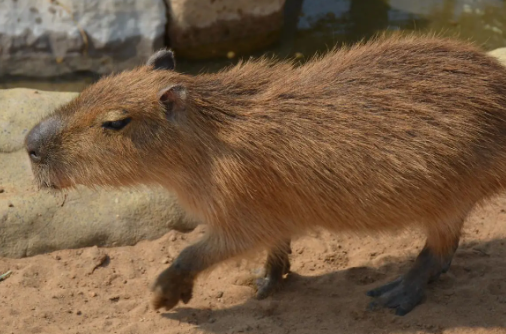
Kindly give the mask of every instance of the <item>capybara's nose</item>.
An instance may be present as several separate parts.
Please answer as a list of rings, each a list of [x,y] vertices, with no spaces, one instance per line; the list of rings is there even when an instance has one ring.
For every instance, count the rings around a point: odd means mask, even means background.
[[[27,135],[25,139],[25,147],[28,153],[30,158],[33,163],[42,163],[46,160],[47,156],[47,144],[50,139],[55,135],[58,127],[59,122],[52,118],[48,118],[40,123],[33,127]]]

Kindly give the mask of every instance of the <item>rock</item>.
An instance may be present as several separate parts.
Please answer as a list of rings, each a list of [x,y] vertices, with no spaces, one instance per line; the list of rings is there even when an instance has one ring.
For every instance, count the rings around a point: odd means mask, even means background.
[[[176,57],[183,57],[195,59],[202,59],[214,57],[227,57],[232,51],[235,55],[253,52],[268,46],[277,41],[283,22],[283,9],[285,0],[215,0],[211,1],[189,0],[165,0],[168,6],[169,24],[168,35],[170,47],[176,51]]]
[[[64,1],[32,0],[2,0],[0,4],[0,76],[9,75],[20,75],[34,77],[47,77],[61,75],[79,71],[89,71],[93,73],[103,74],[129,68],[144,62],[154,50],[162,47],[165,33],[166,20],[166,10],[163,0],[147,1],[101,0],[68,0]]]
[[[86,262],[87,264],[87,269],[86,274],[90,275],[91,274],[99,267],[107,263],[110,259],[108,255],[103,248],[99,248],[96,246],[86,248],[87,254],[84,255],[90,259]]]
[[[128,188],[120,190],[93,190],[82,187],[70,192],[65,196],[62,194],[52,195],[44,191],[37,191],[33,184],[33,177],[28,157],[23,148],[23,135],[42,117],[58,106],[76,95],[72,93],[52,93],[27,89],[0,90],[0,181],[0,187],[5,190],[0,195],[0,256],[18,258],[57,250],[92,246],[96,245],[101,247],[132,245],[141,240],[158,238],[172,229],[185,232],[193,229],[198,224],[185,215],[174,196],[163,189],[153,188]]]
[[[502,47],[504,48],[499,48],[491,51],[487,54],[494,56],[506,66],[506,47]]]
[[[30,129],[41,119],[50,112],[57,106],[64,103],[78,95],[76,93],[40,92],[36,90],[24,89],[13,89],[11,90],[0,90],[0,153],[10,153],[19,150],[23,147],[24,138]]]

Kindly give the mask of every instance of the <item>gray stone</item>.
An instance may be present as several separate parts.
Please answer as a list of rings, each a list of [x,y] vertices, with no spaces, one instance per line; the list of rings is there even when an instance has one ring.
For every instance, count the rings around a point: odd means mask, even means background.
[[[143,63],[153,51],[162,47],[165,33],[166,19],[166,7],[162,0],[145,1],[103,0],[68,0],[64,1],[32,0],[0,0],[0,75],[19,75],[35,77],[48,77],[80,71],[88,71],[100,74],[123,70]]]
[[[66,102],[77,95],[77,93],[44,92],[36,90],[25,89],[21,89],[0,90],[0,153],[10,153],[19,150],[23,147],[24,138],[29,130],[40,120],[57,106]]]
[[[165,0],[168,6],[169,24],[168,36],[170,45],[176,52],[176,56],[197,59],[230,56],[229,51],[235,54],[248,53],[265,47],[277,41],[283,22],[283,9],[285,0],[217,0],[211,1],[189,0]]]
[[[198,223],[186,216],[174,196],[163,189],[142,187],[113,190],[94,190],[83,187],[70,191],[65,195],[61,193],[55,195],[35,189],[29,159],[23,148],[24,133],[42,117],[50,112],[58,105],[69,101],[76,93],[54,93],[22,89],[0,90],[1,131],[0,136],[0,256],[18,258],[58,250],[98,245],[106,247],[132,245],[141,240],[155,239],[174,229],[181,231],[191,231]]]

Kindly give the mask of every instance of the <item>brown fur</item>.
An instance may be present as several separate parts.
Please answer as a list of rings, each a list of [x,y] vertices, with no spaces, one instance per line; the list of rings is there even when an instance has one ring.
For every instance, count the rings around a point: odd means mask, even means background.
[[[427,230],[427,246],[441,256],[449,252],[467,214],[478,203],[503,190],[506,179],[506,69],[472,45],[454,40],[428,37],[389,37],[330,52],[298,67],[286,62],[275,62],[264,59],[242,63],[219,73],[191,76],[144,66],[103,79],[85,90],[72,102],[58,109],[54,115],[62,124],[61,130],[49,145],[52,158],[46,165],[33,168],[41,184],[63,188],[77,184],[115,186],[141,184],[160,184],[177,194],[184,209],[209,226],[209,232],[200,244],[204,262],[214,263],[258,247],[272,248],[284,240],[317,226],[336,231],[376,232],[402,229],[414,224]],[[167,120],[164,106],[159,100],[159,92],[170,85],[182,85],[185,93],[173,99],[174,119]],[[103,121],[124,116],[123,109],[133,120],[123,131],[113,133],[100,127]]]

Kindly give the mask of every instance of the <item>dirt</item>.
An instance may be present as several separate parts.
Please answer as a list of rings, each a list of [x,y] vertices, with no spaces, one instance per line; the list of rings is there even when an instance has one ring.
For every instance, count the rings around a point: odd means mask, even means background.
[[[187,305],[180,305],[173,310],[156,312],[150,306],[150,286],[160,271],[169,265],[182,248],[198,238],[206,227],[202,225],[188,235],[172,231],[156,241],[143,241],[132,247],[104,248],[96,247],[61,251],[20,259],[0,258],[0,275],[12,269],[12,274],[0,284],[0,334],[49,333],[53,334],[96,333],[168,333],[267,333],[271,334],[376,333],[488,333],[506,333],[506,195],[474,211],[466,224],[464,235],[450,271],[428,287],[426,300],[413,311],[404,317],[395,316],[390,310],[369,311],[365,308],[371,300],[365,293],[369,289],[395,278],[407,269],[423,244],[423,235],[415,231],[404,232],[397,235],[363,236],[322,232],[299,239],[293,242],[292,273],[287,279],[284,290],[265,300],[259,301],[253,298],[254,291],[251,285],[261,266],[264,254],[258,254],[258,258],[229,261],[196,282],[193,299]]]

